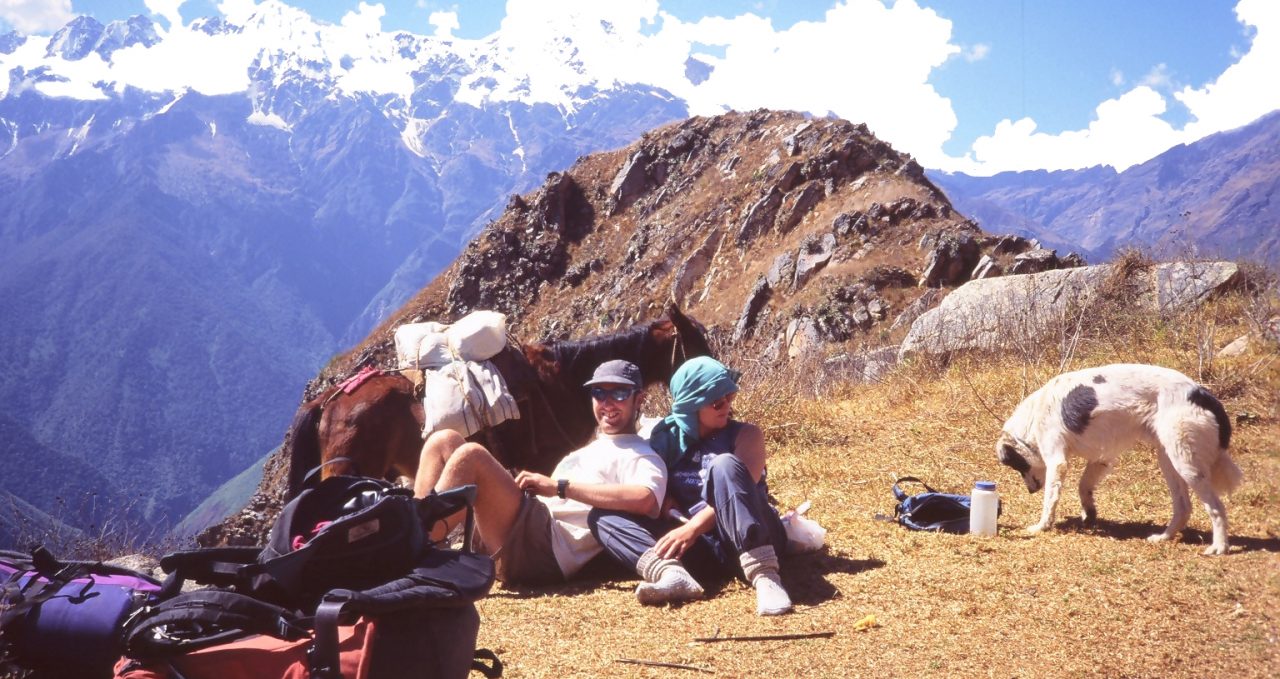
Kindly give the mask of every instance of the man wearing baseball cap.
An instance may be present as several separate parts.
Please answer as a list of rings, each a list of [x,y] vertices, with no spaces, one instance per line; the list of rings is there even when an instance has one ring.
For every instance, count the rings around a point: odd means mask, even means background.
[[[656,518],[666,491],[666,466],[637,432],[643,385],[638,366],[626,361],[614,360],[601,364],[587,384],[598,429],[595,440],[564,457],[550,476],[521,470],[514,478],[483,446],[465,441],[459,434],[448,429],[433,433],[425,442],[414,486],[416,496],[472,483],[478,488],[475,510],[479,549],[494,556],[499,579],[508,584],[537,585],[565,581],[603,550],[588,528],[588,515],[593,507]],[[433,526],[432,539],[442,539],[449,526]]]

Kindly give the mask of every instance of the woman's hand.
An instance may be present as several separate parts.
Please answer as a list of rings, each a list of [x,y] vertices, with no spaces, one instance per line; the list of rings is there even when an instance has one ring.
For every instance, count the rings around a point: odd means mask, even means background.
[[[679,559],[694,543],[700,534],[696,527],[689,523],[685,523],[661,536],[655,544],[654,549],[659,556],[666,559]]]
[[[528,491],[540,496],[549,497],[556,495],[557,491],[557,486],[556,481],[544,475],[527,471],[521,471],[515,478],[516,485],[523,491]]]

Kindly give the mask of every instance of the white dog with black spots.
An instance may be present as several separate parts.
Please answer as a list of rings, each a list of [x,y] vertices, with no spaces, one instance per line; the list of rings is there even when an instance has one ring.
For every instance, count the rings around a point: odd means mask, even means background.
[[[1190,488],[1204,504],[1212,522],[1213,540],[1205,555],[1226,554],[1228,547],[1228,521],[1220,494],[1230,493],[1243,481],[1243,474],[1227,452],[1233,428],[1224,407],[1210,392],[1177,370],[1142,364],[1115,364],[1058,375],[1021,402],[1003,426],[996,448],[999,461],[1021,473],[1029,492],[1045,491],[1041,519],[1026,529],[1033,534],[1051,528],[1069,458],[1084,458],[1086,465],[1078,485],[1084,523],[1096,521],[1095,487],[1112,469],[1118,456],[1142,441],[1156,448],[1159,467],[1170,490],[1173,516],[1164,531],[1148,537],[1152,542],[1172,539],[1186,526],[1191,511]]]

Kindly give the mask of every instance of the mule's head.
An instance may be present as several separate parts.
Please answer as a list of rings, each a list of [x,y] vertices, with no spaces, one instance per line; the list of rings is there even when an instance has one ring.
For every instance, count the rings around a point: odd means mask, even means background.
[[[641,366],[646,382],[668,382],[678,367],[687,360],[700,356],[714,356],[703,325],[683,313],[675,304],[668,304],[666,316],[651,323],[648,332],[649,336]]]
[[[1035,444],[1024,440],[1003,430],[996,443],[996,449],[998,461],[1020,473],[1029,492],[1034,493],[1043,487],[1046,470],[1046,465]]]

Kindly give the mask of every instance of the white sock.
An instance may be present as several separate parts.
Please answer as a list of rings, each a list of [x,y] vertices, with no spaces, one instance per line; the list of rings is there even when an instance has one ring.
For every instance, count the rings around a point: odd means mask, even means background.
[[[757,613],[762,616],[779,615],[791,611],[793,606],[788,594],[782,584],[780,576],[778,561],[774,548],[769,544],[742,553],[739,558],[744,574],[757,592]]]
[[[654,551],[650,550],[643,553],[636,567],[638,573],[645,581],[636,588],[636,596],[640,603],[646,605],[659,605],[696,599],[704,596],[704,590],[677,560],[660,558]]]

